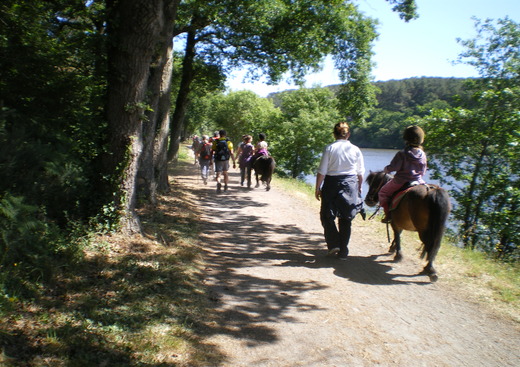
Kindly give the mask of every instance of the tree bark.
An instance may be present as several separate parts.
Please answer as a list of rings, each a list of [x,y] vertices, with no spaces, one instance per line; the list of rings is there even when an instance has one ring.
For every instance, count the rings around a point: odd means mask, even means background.
[[[156,41],[162,27],[161,18],[163,0],[107,0],[108,22],[108,71],[107,106],[106,110],[108,125],[110,155],[105,164],[106,171],[113,174],[117,184],[116,206],[121,212],[121,228],[123,232],[135,233],[141,231],[140,220],[135,212],[136,198],[136,180],[140,158],[143,148],[143,119],[145,107],[147,86],[152,58],[155,49]]]
[[[164,26],[158,44],[158,48],[150,68],[150,76],[148,86],[149,103],[150,109],[147,113],[147,120],[143,127],[144,148],[139,169],[138,186],[140,193],[146,197],[151,204],[156,204],[158,191],[165,191],[168,187],[167,164],[157,164],[163,161],[160,156],[166,153],[161,151],[163,135],[169,136],[169,117],[171,106],[170,98],[171,88],[171,78],[173,67],[173,48],[174,24],[180,0],[174,0],[164,2],[163,21]],[[164,184],[164,175],[166,179],[166,188]]]
[[[189,100],[189,95],[191,88],[191,84],[194,78],[194,69],[193,65],[195,56],[195,47],[196,43],[195,32],[194,30],[190,30],[187,35],[185,54],[183,61],[181,81],[179,90],[176,101],[175,108],[172,118],[170,136],[170,145],[168,151],[168,161],[174,160],[178,153],[181,133],[183,130],[186,111]]]

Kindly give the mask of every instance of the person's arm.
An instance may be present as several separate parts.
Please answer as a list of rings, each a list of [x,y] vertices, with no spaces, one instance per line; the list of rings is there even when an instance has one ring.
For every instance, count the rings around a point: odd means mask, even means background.
[[[363,175],[359,175],[357,176],[358,178],[358,191],[361,196],[363,181]]]
[[[236,168],[236,162],[234,154],[232,150],[230,152],[230,156],[233,162],[233,168]]]
[[[233,146],[231,142],[228,142],[228,147],[230,151],[230,156],[233,162],[233,168],[236,168],[236,161],[233,149]]]
[[[325,177],[325,175],[318,173],[317,174],[316,179],[315,196],[318,201],[320,201],[321,195],[321,187]]]
[[[388,173],[396,171],[396,172],[401,168],[403,161],[403,156],[404,152],[400,151],[398,152],[397,152],[392,160],[389,165],[388,165],[383,169],[384,173]]]
[[[321,196],[321,187],[325,178],[326,173],[328,172],[329,152],[326,147],[322,154],[321,160],[317,171],[316,179],[315,196],[318,201],[320,200]]]

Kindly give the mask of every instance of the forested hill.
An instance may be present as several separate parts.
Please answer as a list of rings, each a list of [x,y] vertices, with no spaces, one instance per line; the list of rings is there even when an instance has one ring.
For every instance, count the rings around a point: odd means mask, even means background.
[[[458,78],[421,77],[423,78],[411,78],[399,80],[380,81],[374,83],[380,91],[377,96],[378,104],[378,108],[389,111],[404,112],[410,108],[414,109],[418,107],[438,104],[441,100],[455,106],[457,102],[454,96],[458,95],[464,97],[466,93],[464,88],[464,84],[468,79]]]
[[[378,88],[377,99],[378,103],[377,107],[389,111],[402,111],[407,108],[413,108],[438,101],[443,101],[447,102],[451,105],[456,103],[454,96],[457,95],[465,96],[465,91],[464,84],[470,79],[464,78],[420,77],[422,78],[410,78],[398,80],[379,81],[372,83]],[[276,106],[278,99],[278,95],[286,92],[276,92],[268,95],[267,98],[272,99]],[[326,87],[337,93],[340,85],[331,85]]]
[[[401,140],[400,135],[403,129],[411,123],[410,119],[415,116],[424,117],[434,108],[442,109],[460,105],[462,101],[467,101],[469,96],[465,86],[469,79],[457,78],[423,77],[421,78],[414,78],[376,82],[374,84],[378,88],[377,101],[378,102],[364,126],[360,126],[353,123],[353,131],[351,139],[358,146],[368,148],[400,148]],[[334,90],[339,86],[329,86]]]

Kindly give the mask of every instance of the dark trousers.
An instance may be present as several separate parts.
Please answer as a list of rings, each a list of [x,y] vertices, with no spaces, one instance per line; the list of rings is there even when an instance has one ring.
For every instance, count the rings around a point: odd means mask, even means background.
[[[248,165],[244,167],[240,167],[240,172],[241,180],[240,182],[242,186],[244,182],[247,178],[247,184],[249,188],[251,185],[251,173],[252,169],[251,165],[248,164]]]
[[[338,218],[338,225],[336,225],[336,218],[322,215],[321,218],[321,222],[324,229],[324,235],[327,246],[329,250],[336,248],[340,248],[339,256],[347,256],[349,252],[348,247],[349,242],[351,234],[351,225],[352,221],[348,219]]]
[[[340,248],[339,256],[348,256],[348,246],[351,234],[351,227],[352,221],[362,205],[358,195],[358,187],[357,176],[326,176],[323,184],[322,191],[320,217],[322,225],[324,229],[324,234],[328,249]],[[338,223],[336,225],[336,219],[338,219]]]

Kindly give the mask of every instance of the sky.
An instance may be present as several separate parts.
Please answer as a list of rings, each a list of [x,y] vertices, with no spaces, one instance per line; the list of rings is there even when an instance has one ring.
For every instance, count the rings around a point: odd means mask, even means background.
[[[397,13],[391,11],[391,5],[384,0],[356,0],[356,3],[364,14],[379,21],[377,30],[380,35],[374,43],[373,49],[374,53],[373,60],[376,64],[372,71],[373,81],[383,81],[416,77],[473,77],[478,75],[474,68],[466,65],[453,65],[464,48],[457,42],[457,38],[464,40],[475,38],[477,32],[472,17],[484,20],[489,18],[496,19],[508,17],[516,22],[520,22],[520,0],[417,0],[419,18],[408,22],[401,20]],[[264,98],[270,93],[298,88],[293,84],[283,82],[276,86],[265,85],[265,80],[253,83],[243,81],[244,72],[239,71],[234,73],[227,84],[230,91],[251,90]],[[306,79],[305,87],[324,86],[341,83],[330,59],[326,59],[321,72],[309,75]]]

